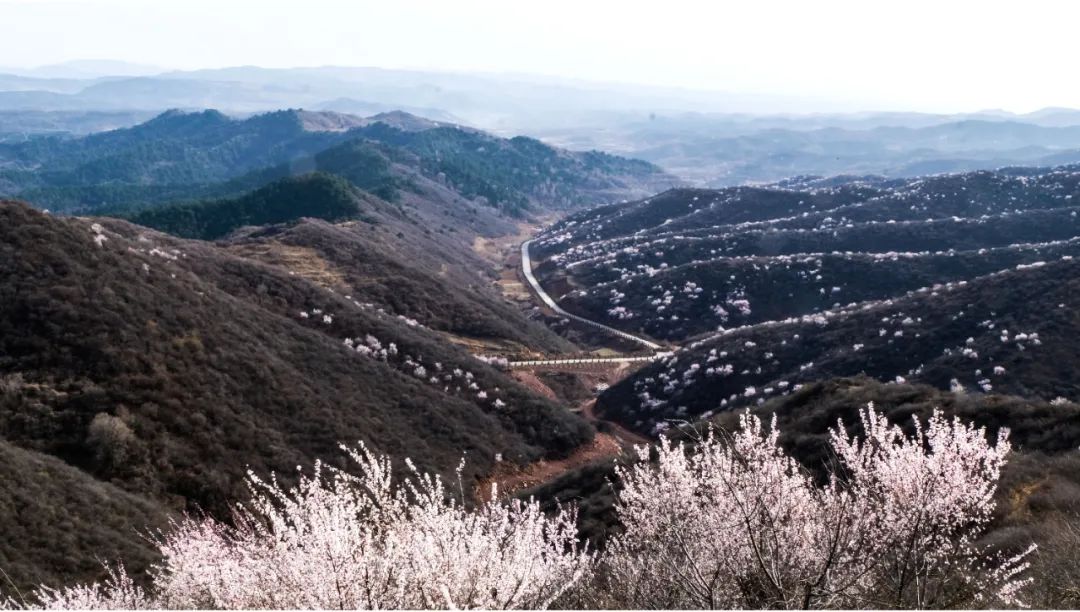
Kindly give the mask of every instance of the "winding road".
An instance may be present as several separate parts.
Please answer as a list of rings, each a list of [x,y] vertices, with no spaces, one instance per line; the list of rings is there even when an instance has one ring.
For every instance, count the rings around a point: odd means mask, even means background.
[[[581,414],[589,422],[598,427],[603,423],[607,429],[601,427],[591,442],[575,450],[569,457],[553,461],[540,460],[524,467],[502,464],[485,480],[477,485],[476,497],[488,501],[497,492],[502,498],[552,480],[569,471],[602,459],[618,456],[632,446],[651,443],[649,439],[614,422],[605,420],[595,413],[596,397],[591,397],[580,405]],[[646,347],[652,351],[652,355],[644,355],[606,358],[600,357],[561,358],[510,361],[506,364],[512,369],[537,370],[549,366],[585,364],[620,364],[653,361],[672,354],[665,347],[651,341],[567,312],[558,306],[553,298],[544,291],[533,274],[529,249],[532,239],[521,244],[522,272],[533,292],[550,309],[560,315],[603,330]],[[553,399],[555,394],[538,379],[533,381],[545,389]],[[624,366],[615,369],[624,374],[630,369]]]
[[[651,362],[671,354],[669,351],[664,351],[661,345],[646,339],[583,317],[563,310],[540,284],[532,273],[532,259],[529,255],[529,246],[533,241],[529,240],[522,243],[522,271],[528,284],[544,304],[557,314],[606,331],[615,336],[638,343],[654,353],[650,355],[631,357],[593,357],[558,359],[535,359],[525,362],[509,362],[512,368],[582,364],[617,364],[639,362]]]

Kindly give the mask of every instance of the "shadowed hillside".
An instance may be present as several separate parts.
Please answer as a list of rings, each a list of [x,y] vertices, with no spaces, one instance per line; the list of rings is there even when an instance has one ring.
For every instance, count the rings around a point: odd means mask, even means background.
[[[278,472],[287,480],[296,467],[338,456],[336,444],[363,441],[378,452],[411,457],[422,469],[448,473],[464,455],[468,482],[491,471],[499,455],[505,461],[521,463],[566,454],[592,437],[589,425],[557,405],[529,393],[511,379],[446,342],[439,333],[276,267],[236,256],[213,244],[175,239],[122,221],[55,218],[9,201],[0,206],[0,374],[6,382],[0,436],[10,444],[59,459],[91,476],[176,511],[202,509],[224,517],[230,504],[245,497],[241,478],[248,467],[259,473]],[[52,526],[44,526],[26,542],[60,537]]]
[[[223,242],[231,252],[285,268],[324,287],[441,331],[477,340],[545,350],[571,350],[569,346],[544,326],[526,320],[518,309],[509,305],[491,286],[495,278],[494,267],[475,252],[471,241],[479,232],[494,235],[511,232],[512,225],[492,211],[481,211],[428,183],[418,183],[416,196],[391,203],[356,188],[344,178],[322,172],[281,179],[238,198],[166,205],[146,209],[128,216],[128,220],[186,238],[220,239],[237,232]],[[436,232],[429,229],[437,221],[443,222]],[[470,215],[447,215],[452,210]]]
[[[293,221],[303,217],[312,217],[333,221],[359,216],[361,212],[350,184],[343,179],[323,174],[311,174],[293,178],[282,179],[236,199],[213,200],[194,204],[167,206],[144,210],[131,216],[130,220],[137,224],[156,229],[181,237],[208,240],[220,238],[243,226],[263,225]]]
[[[883,381],[907,380],[931,383],[939,388],[962,387],[976,393],[994,391],[1047,400],[1080,397],[1075,375],[1078,361],[1075,339],[1080,323],[1074,303],[1080,263],[1069,258],[906,293],[901,297],[869,302],[811,315],[737,328],[697,340],[670,357],[637,373],[602,395],[598,403],[605,414],[641,431],[659,431],[678,421],[724,409],[752,405],[771,396],[788,394],[806,382],[863,373]]]
[[[142,573],[157,557],[157,548],[147,539],[153,530],[166,527],[168,520],[164,503],[127,492],[48,455],[26,450],[0,439],[0,522],[5,526],[0,532],[0,567],[3,571],[1,592],[10,592],[13,587],[25,593],[38,584],[63,584],[71,580],[101,580],[103,573],[102,559],[123,559],[126,568]],[[17,395],[36,393],[40,387],[25,383],[16,376],[6,375],[0,382],[0,406],[15,405]]]

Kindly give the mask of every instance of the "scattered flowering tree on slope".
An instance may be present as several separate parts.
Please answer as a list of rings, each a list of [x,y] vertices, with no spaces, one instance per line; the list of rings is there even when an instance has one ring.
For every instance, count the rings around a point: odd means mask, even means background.
[[[989,523],[997,480],[1010,448],[1004,431],[991,446],[983,431],[935,413],[924,428],[917,420],[915,437],[909,437],[874,411],[872,404],[860,414],[866,439],[848,437],[841,422],[832,432],[831,445],[839,466],[822,486],[780,448],[775,422],[767,429],[757,417],[747,413],[741,417],[741,430],[728,439],[709,431],[693,451],[662,439],[655,465],[649,462],[649,450],[639,447],[640,463],[620,470],[619,517],[626,531],[613,542],[604,563],[606,605],[625,607],[700,608],[948,607],[976,604],[1019,605],[1018,592],[1027,581],[1019,578],[1030,550],[1011,558],[989,555],[973,542]]]
[[[252,501],[238,511],[236,528],[210,520],[184,520],[160,541],[163,560],[152,572],[152,586],[144,592],[118,567],[106,584],[38,592],[39,603],[47,608],[316,608],[324,609],[427,608],[545,608],[592,568],[592,554],[577,544],[576,515],[569,510],[547,518],[535,502],[488,503],[470,511],[452,498],[440,478],[417,472],[410,463],[411,477],[395,483],[389,460],[361,448],[346,451],[362,470],[356,475],[317,464],[313,476],[302,476],[296,488],[285,490],[273,479],[267,482],[251,474]]]

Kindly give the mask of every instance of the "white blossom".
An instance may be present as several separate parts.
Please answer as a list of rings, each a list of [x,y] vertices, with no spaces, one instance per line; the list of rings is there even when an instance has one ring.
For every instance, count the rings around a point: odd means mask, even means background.
[[[118,567],[106,583],[55,590],[41,589],[35,597],[47,609],[172,608],[246,609],[315,608],[320,609],[545,608],[591,571],[593,555],[578,544],[575,512],[566,509],[548,517],[536,501],[489,502],[470,510],[452,496],[440,478],[412,469],[404,480],[396,482],[388,459],[374,455],[363,447],[345,450],[360,469],[356,475],[317,463],[313,476],[301,475],[296,487],[284,490],[275,480],[249,476],[253,500],[239,508],[234,527],[208,519],[185,518],[176,524],[160,542],[161,561],[151,573],[152,586],[144,592]]]
[[[991,446],[983,430],[945,419],[938,411],[909,438],[870,406],[860,415],[866,439],[848,437],[841,424],[831,432],[831,446],[842,467],[822,486],[782,450],[774,420],[770,429],[748,411],[740,418],[741,429],[728,437],[708,431],[691,449],[662,438],[651,459],[648,447],[637,447],[639,463],[618,470],[624,488],[618,493],[617,513],[625,531],[613,541],[602,564],[611,584],[606,606],[626,608],[845,608],[998,605],[1018,605],[1028,551],[1007,559],[989,555],[974,541],[991,520],[995,488],[1009,448],[1006,431]]]

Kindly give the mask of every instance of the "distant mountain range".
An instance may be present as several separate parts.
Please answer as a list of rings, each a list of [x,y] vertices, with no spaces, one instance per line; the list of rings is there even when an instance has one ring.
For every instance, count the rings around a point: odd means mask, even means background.
[[[1080,112],[1066,109],[1049,109],[1028,115],[990,114],[951,116],[886,113],[878,114],[793,117],[760,117],[707,114],[673,114],[627,121],[595,129],[540,130],[540,135],[549,142],[569,147],[599,148],[649,160],[694,183],[713,187],[777,181],[798,174],[880,174],[891,178],[995,168],[1012,165],[1051,165],[1080,162]]]
[[[446,184],[465,196],[520,215],[531,207],[565,208],[638,196],[679,182],[649,163],[595,152],[568,152],[525,137],[505,139],[452,124],[425,119],[397,111],[364,118],[333,112],[288,110],[235,119],[216,111],[193,112],[168,111],[140,125],[76,138],[42,137],[0,144],[0,194],[22,198],[53,210],[88,211],[150,205],[164,201],[236,195],[281,177],[321,169],[343,174],[363,187],[388,197],[391,183],[407,188],[415,174]]]
[[[468,74],[342,67],[275,69],[244,67],[154,73],[153,68],[101,62],[87,62],[0,75],[0,141],[23,140],[42,133],[81,135],[100,130],[133,125],[165,109],[218,109],[231,116],[242,117],[287,107],[365,116],[400,111],[440,122],[466,125],[503,135],[526,134],[563,148],[599,150],[649,160],[685,180],[708,187],[777,181],[794,174],[877,174],[900,177],[1021,165],[1045,165],[1080,161],[1080,109],[1048,108],[1021,115],[993,109],[959,114],[889,112],[807,113],[816,102],[782,97],[682,90],[609,83],[593,83],[528,75]]]
[[[162,67],[116,60],[100,59],[89,59],[87,60],[74,60],[30,68],[20,69],[0,66],[0,73],[5,73],[34,78],[59,79],[90,79],[110,77],[116,78],[157,75],[167,71]]]

